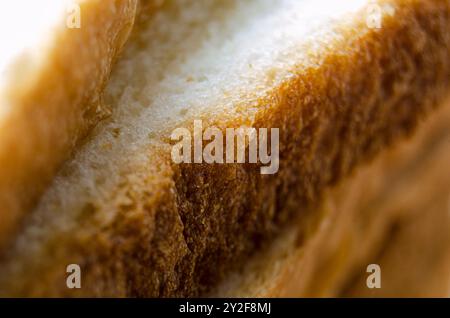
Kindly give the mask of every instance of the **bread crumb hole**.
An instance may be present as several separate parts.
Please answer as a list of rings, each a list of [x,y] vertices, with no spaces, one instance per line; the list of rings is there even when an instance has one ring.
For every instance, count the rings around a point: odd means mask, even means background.
[[[114,138],[118,138],[120,136],[121,130],[120,128],[116,128],[112,129],[112,134]]]
[[[97,207],[91,202],[87,202],[83,207],[81,210],[79,215],[78,216],[78,221],[82,222],[93,217],[97,211]]]
[[[181,109],[179,112],[179,115],[183,116],[187,115],[188,111],[188,109],[187,108],[183,108],[185,109]]]

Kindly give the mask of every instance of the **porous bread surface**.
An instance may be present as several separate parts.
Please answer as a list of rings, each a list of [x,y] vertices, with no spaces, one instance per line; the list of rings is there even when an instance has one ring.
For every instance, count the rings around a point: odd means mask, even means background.
[[[2,262],[0,274],[1,293],[9,295],[186,296],[199,295],[218,283],[226,273],[280,231],[285,223],[301,210],[318,202],[324,189],[350,172],[353,167],[370,158],[390,143],[413,131],[419,119],[432,109],[448,88],[450,71],[448,34],[450,3],[446,1],[392,1],[380,2],[385,11],[382,29],[369,29],[366,24],[364,1],[349,1],[347,9],[336,16],[334,9],[321,17],[307,14],[320,5],[339,6],[337,1],[208,1],[200,2],[168,1],[149,19],[142,18],[123,57],[108,84],[106,102],[113,104],[113,114],[107,123],[96,128],[88,143],[64,169],[44,198],[23,232]],[[191,125],[194,119],[203,119],[204,125],[213,124],[221,128],[245,125],[280,129],[280,172],[272,176],[260,176],[258,165],[176,165],[171,162],[169,137],[173,128]],[[69,291],[65,285],[65,267],[72,263],[80,264],[83,271],[83,289]],[[40,272],[39,282],[29,276],[32,272]]]
[[[383,151],[373,162],[358,167],[354,173],[326,191],[319,207],[307,212],[296,220],[292,220],[289,227],[266,248],[250,258],[246,263],[244,269],[230,274],[210,295],[218,297],[436,297],[447,297],[450,274],[450,167],[448,163],[450,159],[450,98],[420,126],[420,130],[411,138],[390,149]],[[379,264],[381,272],[381,289],[369,289],[366,282],[370,274],[366,271],[369,264]]]
[[[112,64],[128,36],[134,21],[137,0],[80,0],[71,2],[58,0],[24,1],[19,0],[11,3],[2,3],[2,15],[7,17],[1,20],[3,40],[0,88],[0,217],[0,245],[4,246],[18,227],[22,217],[34,207],[39,196],[49,184],[64,160],[68,158],[76,145],[80,143],[90,129],[109,113],[108,107],[101,101],[101,92],[109,75]],[[68,21],[75,11],[67,11],[69,3],[80,5],[80,28],[69,28]]]

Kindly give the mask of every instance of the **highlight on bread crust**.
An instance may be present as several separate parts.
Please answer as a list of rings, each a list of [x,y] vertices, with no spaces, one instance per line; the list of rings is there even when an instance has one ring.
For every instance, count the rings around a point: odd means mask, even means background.
[[[200,296],[219,283],[229,272],[281,231],[293,217],[315,207],[326,190],[385,148],[412,133],[420,120],[442,100],[450,83],[450,36],[447,31],[450,24],[450,5],[448,1],[387,0],[378,2],[384,10],[381,29],[369,28],[366,21],[367,1],[352,0],[321,13],[332,1],[256,1],[166,1],[150,20],[141,19],[108,84],[104,100],[112,106],[112,117],[95,129],[88,142],[58,176],[0,266],[0,294],[43,296]],[[246,165],[174,164],[170,157],[170,132],[179,127],[189,127],[194,118],[223,129],[243,126],[280,129],[280,168],[277,175],[261,176],[258,166]],[[70,291],[65,285],[65,266],[75,263],[83,268],[83,289]],[[38,283],[30,273],[40,273]]]
[[[95,124],[109,114],[109,106],[102,102],[101,94],[113,62],[124,44],[133,24],[137,0],[86,0],[66,1],[56,0],[22,1],[2,2],[2,32],[6,36],[1,55],[0,102],[0,204],[0,245],[4,246],[16,230],[23,217],[37,202],[38,198],[51,181],[62,162],[70,156],[75,147]]]

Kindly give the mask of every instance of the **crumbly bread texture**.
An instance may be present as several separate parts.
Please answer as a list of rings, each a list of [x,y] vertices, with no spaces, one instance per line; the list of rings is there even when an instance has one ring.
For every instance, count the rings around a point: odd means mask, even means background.
[[[266,249],[253,256],[243,270],[231,274],[211,295],[225,297],[448,297],[450,293],[450,168],[450,98],[444,106],[421,126],[418,134],[395,147],[386,150],[371,163],[358,168],[351,176],[326,192],[319,208],[309,211],[295,222]],[[381,271],[381,289],[368,289],[366,282],[368,277],[367,268],[369,264],[379,264]]]
[[[17,229],[23,216],[36,205],[38,198],[49,184],[62,163],[96,123],[110,113],[109,106],[102,102],[101,93],[109,76],[112,64],[129,35],[134,21],[137,0],[78,0],[74,1],[52,0],[25,1],[2,2],[2,47],[0,67],[0,217],[0,246],[4,246]],[[81,28],[75,28],[78,20]]]
[[[114,111],[106,123],[96,127],[88,142],[64,168],[0,264],[0,294],[30,296],[192,296],[203,295],[283,229],[292,219],[318,204],[325,190],[392,143],[411,133],[417,125],[442,99],[450,83],[450,1],[387,0],[378,2],[383,10],[381,29],[367,27],[367,1],[294,0],[206,1],[168,1],[148,20],[144,11],[121,60],[113,72],[104,98]],[[170,157],[170,133],[177,127],[191,127],[194,119],[202,119],[204,127],[214,125],[222,129],[246,126],[280,129],[280,171],[275,175],[261,175],[258,164],[174,164]],[[69,290],[66,286],[66,265],[81,264],[83,275],[83,289]]]

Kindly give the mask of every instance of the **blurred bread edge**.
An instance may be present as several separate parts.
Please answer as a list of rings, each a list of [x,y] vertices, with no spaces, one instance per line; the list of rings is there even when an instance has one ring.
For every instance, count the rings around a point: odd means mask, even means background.
[[[60,23],[51,30],[46,44],[39,53],[42,60],[37,67],[27,67],[25,60],[16,62],[15,68],[8,71],[11,77],[1,92],[2,102],[8,105],[8,110],[2,113],[0,120],[0,201],[1,210],[0,215],[0,248],[6,244],[9,238],[17,229],[23,216],[32,209],[41,194],[52,179],[62,162],[69,157],[76,147],[93,127],[109,114],[108,105],[103,105],[101,95],[114,62],[126,41],[134,22],[137,0],[79,0],[81,23],[80,28],[68,28],[65,17],[61,17]]]

